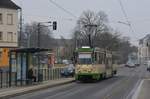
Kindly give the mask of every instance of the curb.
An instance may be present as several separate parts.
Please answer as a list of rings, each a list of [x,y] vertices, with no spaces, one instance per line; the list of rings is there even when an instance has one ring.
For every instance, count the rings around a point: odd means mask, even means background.
[[[40,86],[36,88],[32,88],[31,86],[31,89],[26,90],[22,92],[18,92],[7,95],[0,96],[0,99],[8,99],[13,97],[18,96],[32,92],[33,92],[45,89],[52,88],[58,86],[64,85],[67,84],[72,83],[76,80],[71,80],[69,81],[65,81],[63,82],[50,85],[47,85],[43,86],[45,85],[41,86]]]

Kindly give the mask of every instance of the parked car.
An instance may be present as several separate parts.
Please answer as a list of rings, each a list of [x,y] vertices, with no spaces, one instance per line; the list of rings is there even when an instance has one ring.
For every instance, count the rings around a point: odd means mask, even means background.
[[[137,66],[132,62],[126,62],[128,63],[124,66],[131,68],[135,68]]]
[[[135,66],[140,66],[140,64],[139,63],[135,63]]]
[[[64,68],[61,72],[61,76],[64,77],[73,77],[75,74],[75,69],[73,65],[71,64],[70,64]]]
[[[62,63],[68,65],[72,63],[71,60],[62,60]]]

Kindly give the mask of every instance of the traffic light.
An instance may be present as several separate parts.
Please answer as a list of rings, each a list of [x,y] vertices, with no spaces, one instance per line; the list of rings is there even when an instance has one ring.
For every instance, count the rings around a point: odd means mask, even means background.
[[[57,30],[57,22],[55,21],[53,21],[53,30]]]

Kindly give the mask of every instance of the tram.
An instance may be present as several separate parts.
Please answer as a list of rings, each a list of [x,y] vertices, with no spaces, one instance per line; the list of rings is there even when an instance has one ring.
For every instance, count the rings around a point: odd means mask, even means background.
[[[76,53],[76,63],[75,67],[76,65],[75,74],[75,78],[77,81],[92,80],[98,80],[106,78],[113,77],[117,72],[116,66],[118,65],[114,64],[115,63],[113,59],[113,55],[111,51],[104,50],[100,48],[95,48],[85,47],[81,47],[83,48],[78,48],[75,53]]]

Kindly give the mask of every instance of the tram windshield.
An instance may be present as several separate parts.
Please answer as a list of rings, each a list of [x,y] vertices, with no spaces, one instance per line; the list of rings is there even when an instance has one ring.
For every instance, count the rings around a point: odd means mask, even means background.
[[[92,59],[90,58],[79,58],[79,64],[92,64]]]

